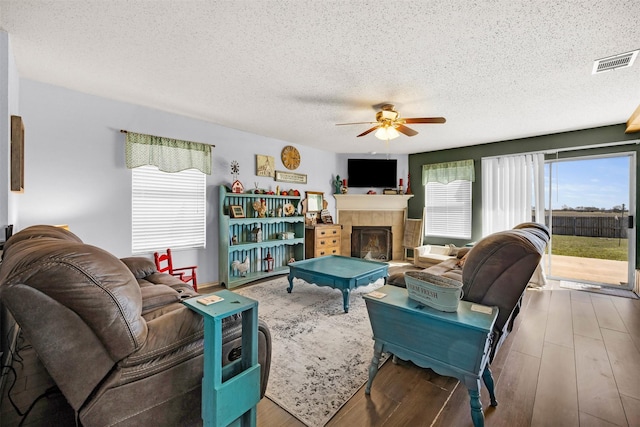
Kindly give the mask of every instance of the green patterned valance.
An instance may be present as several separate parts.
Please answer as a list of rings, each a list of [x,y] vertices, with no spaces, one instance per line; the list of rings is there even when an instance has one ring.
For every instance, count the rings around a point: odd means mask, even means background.
[[[438,182],[446,185],[451,182],[457,180],[465,180],[473,182],[475,181],[474,163],[473,160],[464,160],[460,161],[423,165],[422,172],[422,184],[425,185],[429,182]]]
[[[159,170],[166,172],[177,172],[192,168],[197,169],[206,174],[210,175],[212,166],[212,145],[199,143],[130,132],[127,132],[125,154],[127,168],[133,168],[145,165],[152,165],[157,166]]]

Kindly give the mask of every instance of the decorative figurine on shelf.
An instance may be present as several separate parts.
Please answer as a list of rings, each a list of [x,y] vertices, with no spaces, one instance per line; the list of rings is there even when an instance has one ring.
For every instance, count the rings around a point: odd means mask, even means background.
[[[334,184],[335,189],[334,194],[340,194],[341,192],[342,180],[341,180],[339,175],[337,176],[335,181]]]
[[[241,262],[237,260],[233,261],[232,266],[233,270],[237,275],[238,271],[241,277],[245,277],[246,276],[246,272],[249,270],[250,266],[250,261],[248,255],[242,263]]]
[[[262,232],[261,228],[257,227],[252,228],[251,235],[252,242],[254,242],[258,243],[262,242]]]
[[[231,187],[233,193],[243,193],[244,191],[244,187],[242,183],[237,179],[239,172],[239,165],[237,161],[233,160],[231,163],[231,173],[233,177],[234,180]]]
[[[340,192],[343,194],[347,194],[348,192],[347,181],[348,180],[344,179],[342,181],[342,187],[340,188]]]
[[[410,177],[410,173],[408,175],[407,186],[406,193],[404,193],[408,195],[412,194],[411,185]]]
[[[264,199],[259,199],[261,200],[256,200],[253,204],[254,211],[255,211],[258,217],[263,218],[266,216],[267,207],[266,204],[266,200]]]
[[[265,266],[265,270],[266,272],[270,272],[273,271],[274,264],[274,260],[270,253],[269,249],[267,255],[264,260]]]

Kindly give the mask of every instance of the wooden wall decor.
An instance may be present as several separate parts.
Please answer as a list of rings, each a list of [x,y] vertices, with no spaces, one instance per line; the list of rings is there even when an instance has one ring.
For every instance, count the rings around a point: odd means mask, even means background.
[[[627,127],[625,133],[627,133],[640,132],[640,105],[639,105],[629,118],[627,122]]]
[[[11,170],[10,183],[11,191],[21,192],[24,191],[24,124],[21,117],[12,115],[11,120]]]

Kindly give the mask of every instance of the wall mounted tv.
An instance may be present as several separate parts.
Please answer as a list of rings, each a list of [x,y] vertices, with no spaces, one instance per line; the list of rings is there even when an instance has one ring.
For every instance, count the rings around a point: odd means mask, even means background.
[[[371,187],[390,188],[396,188],[397,170],[397,160],[371,159],[348,159],[348,169],[347,186],[361,188]]]

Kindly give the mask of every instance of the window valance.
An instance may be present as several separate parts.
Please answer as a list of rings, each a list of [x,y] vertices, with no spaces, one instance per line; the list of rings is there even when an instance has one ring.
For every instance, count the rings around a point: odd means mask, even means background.
[[[152,165],[157,166],[159,170],[166,172],[177,172],[189,169],[197,169],[210,176],[212,167],[212,146],[207,144],[173,139],[131,132],[126,132],[126,140],[125,155],[127,168],[133,168],[145,165]]]
[[[425,185],[429,182],[438,182],[445,185],[456,180],[465,180],[475,182],[474,160],[463,160],[461,161],[449,162],[423,165],[422,170],[422,184]]]

